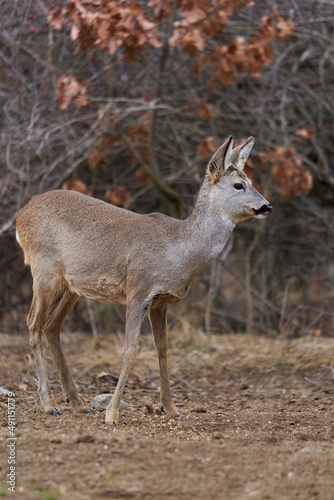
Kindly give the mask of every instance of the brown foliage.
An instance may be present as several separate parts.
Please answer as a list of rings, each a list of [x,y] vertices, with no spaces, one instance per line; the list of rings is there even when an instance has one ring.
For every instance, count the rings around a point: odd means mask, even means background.
[[[147,142],[149,137],[149,132],[148,134],[147,126],[144,124],[138,124],[133,126],[125,128],[125,130],[126,134],[130,137],[131,137],[132,142],[133,141],[137,144],[141,141]]]
[[[131,198],[130,191],[129,193],[128,189],[123,186],[112,186],[107,189],[105,196],[105,200],[109,203],[114,205],[118,207],[122,207],[126,206],[129,202]]]
[[[93,149],[89,157],[88,161],[90,170],[93,172],[98,172],[104,165],[106,161],[105,160],[104,156],[100,153],[98,148],[94,148],[96,149]]]
[[[315,127],[306,127],[304,128],[298,129],[295,133],[296,136],[302,139],[309,140],[309,139],[313,139],[315,136],[316,131]]]
[[[211,119],[213,115],[213,112],[211,107],[205,103],[204,102],[200,104],[198,108],[198,116],[201,118],[207,119]]]
[[[214,138],[213,136],[209,136],[205,138],[204,138],[200,144],[197,149],[197,153],[201,158],[205,158],[212,155],[217,149],[217,148],[213,143]]]
[[[143,187],[147,185],[150,185],[152,182],[150,177],[143,167],[139,167],[135,172],[135,174],[134,174],[137,180],[138,184],[139,187]]]
[[[92,172],[97,172],[102,169],[102,168],[106,163],[106,159],[105,157],[111,145],[119,141],[120,138],[118,134],[106,134],[97,145],[90,153],[88,161],[89,167]]]
[[[249,38],[248,43],[244,37],[240,36],[228,45],[223,44],[219,44],[214,51],[210,54],[209,59],[212,69],[212,75],[208,81],[212,89],[222,80],[225,85],[232,84],[236,74],[242,72],[249,73],[254,77],[259,78],[262,68],[270,64],[274,52],[273,47],[273,43],[276,37],[285,39],[292,35],[293,31],[293,23],[279,15],[277,9],[274,9],[274,14],[265,16],[261,19],[261,23],[258,35]],[[201,73],[203,67],[207,62],[207,57],[199,57],[194,69],[195,73]]]
[[[273,175],[275,180],[279,183],[281,194],[286,197],[291,198],[308,194],[312,188],[313,184],[313,178],[311,174],[303,164],[300,158],[295,155],[295,148],[291,147],[290,148],[278,147],[274,152],[272,161],[273,163]]]
[[[81,81],[80,79],[76,78],[72,75],[62,75],[58,81],[57,95],[59,100],[59,105],[60,109],[65,110],[70,104],[73,98],[76,107],[79,108],[89,105],[89,101],[87,98],[87,91],[86,84]]]
[[[52,10],[48,16],[47,20],[54,28],[58,30],[62,29],[64,22],[62,9],[59,5]]]
[[[283,147],[281,146],[270,152],[259,152],[257,155],[259,170],[263,172],[270,168],[272,169],[274,180],[278,183],[280,195],[289,198],[296,198],[302,195],[307,195],[311,190],[313,186],[313,177],[309,170],[303,163],[301,159],[296,155],[296,151],[294,147]],[[257,188],[256,179],[248,169],[246,172],[252,180]],[[248,159],[247,165],[253,168],[253,162]]]
[[[149,121],[145,119],[143,123],[140,123],[126,128],[125,131],[126,135],[130,138],[131,142],[131,147],[126,143],[124,144],[131,156],[131,165],[134,166],[138,165],[139,161],[138,156],[143,158],[147,160],[149,156],[147,147],[147,143],[149,139],[149,130],[148,132]]]
[[[56,29],[65,24],[65,17],[69,15],[73,22],[71,34],[71,39],[78,42],[77,50],[83,51],[99,47],[113,55],[121,48],[122,52],[119,57],[127,59],[132,63],[136,62],[139,55],[143,54],[147,44],[157,48],[161,48],[161,42],[157,34],[156,27],[154,23],[146,13],[142,5],[134,1],[128,1],[107,0],[98,4],[92,0],[72,0],[62,9],[61,15],[58,8],[49,15],[49,21]]]
[[[71,190],[76,191],[89,196],[92,196],[92,192],[89,190],[84,182],[78,179],[75,179],[71,180],[67,180],[67,181],[63,183],[62,188],[64,190]]]
[[[208,0],[183,0],[178,3],[178,19],[173,21],[173,27],[168,42],[171,47],[181,47],[184,53],[191,57],[198,56],[194,68],[195,74],[201,74],[204,65],[211,64],[211,77],[207,80],[212,89],[221,79],[224,84],[231,84],[238,72],[247,72],[258,78],[262,68],[270,63],[273,55],[273,42],[276,37],[285,40],[293,34],[294,24],[286,18],[281,16],[275,6],[273,14],[262,17],[258,35],[251,37],[248,41],[243,37],[238,37],[228,45],[222,44],[218,39],[216,44],[207,43],[212,39],[221,36],[234,10],[253,4],[251,0],[238,0],[227,2],[223,0],[215,2]],[[151,0],[146,6],[134,1],[105,0],[101,4],[91,0],[71,0],[63,9],[56,7],[50,14],[47,21],[58,30],[66,23],[65,18],[69,16],[73,22],[71,39],[78,42],[77,49],[82,51],[99,48],[128,61],[133,64],[143,55],[147,47],[161,48],[163,35],[157,34],[163,19],[171,19],[173,8],[171,0],[162,4],[156,0]],[[67,101],[63,98],[61,102],[65,109]]]
[[[294,32],[294,23],[286,17],[284,17],[280,16],[278,10],[276,6],[275,7],[274,5],[273,10],[276,16],[276,25],[278,29],[277,34],[278,37],[283,40],[286,40],[291,37]]]

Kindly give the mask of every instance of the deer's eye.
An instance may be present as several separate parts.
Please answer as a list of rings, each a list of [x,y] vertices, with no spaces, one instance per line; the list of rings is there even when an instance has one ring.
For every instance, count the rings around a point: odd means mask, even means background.
[[[244,189],[244,185],[241,183],[236,183],[235,185],[234,183],[234,188],[239,191],[240,190]]]

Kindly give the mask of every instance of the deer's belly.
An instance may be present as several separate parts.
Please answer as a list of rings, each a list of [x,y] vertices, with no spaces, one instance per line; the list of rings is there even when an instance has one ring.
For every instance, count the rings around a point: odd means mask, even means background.
[[[170,292],[164,293],[156,293],[153,297],[152,301],[151,302],[151,307],[153,308],[158,307],[172,303],[174,303],[185,297],[187,294],[189,289],[189,285],[180,290],[178,290],[178,291],[174,293]]]
[[[117,283],[112,282],[108,279],[104,278],[100,278],[95,281],[91,280],[87,281],[74,279],[68,276],[66,280],[69,286],[70,290],[74,292],[80,296],[84,296],[88,298],[108,303],[112,303],[126,305],[127,300],[125,284],[125,280],[122,280]]]

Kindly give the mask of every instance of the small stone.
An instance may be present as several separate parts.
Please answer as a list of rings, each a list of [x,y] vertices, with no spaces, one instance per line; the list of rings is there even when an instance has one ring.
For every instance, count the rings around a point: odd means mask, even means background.
[[[57,444],[61,444],[62,443],[62,439],[60,438],[54,437],[56,438],[52,438],[51,441],[51,443]]]
[[[195,407],[192,411],[191,409],[192,412],[201,413],[205,413],[208,411],[203,407],[197,406],[199,407]]]
[[[147,402],[146,401],[145,406],[148,412],[148,414],[153,415],[155,414],[154,406],[151,403]]]
[[[75,442],[78,443],[93,443],[95,440],[93,436],[89,434],[84,434],[86,435],[79,436],[76,440]]]
[[[92,408],[97,410],[104,409],[107,407],[113,396],[113,394],[109,394],[107,393],[105,394],[98,395],[91,401],[90,405]],[[126,409],[127,407],[126,403],[121,400],[120,405],[120,409]]]

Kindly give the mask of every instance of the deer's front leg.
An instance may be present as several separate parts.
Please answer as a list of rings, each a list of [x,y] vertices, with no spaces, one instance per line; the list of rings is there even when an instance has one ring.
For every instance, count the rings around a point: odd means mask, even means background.
[[[105,421],[110,424],[117,425],[119,418],[119,407],[127,379],[137,354],[138,345],[141,326],[146,312],[145,303],[133,300],[130,300],[127,306],[126,319],[125,344],[123,354],[123,362],[120,375],[113,397],[107,407]]]
[[[163,306],[152,309],[150,309],[149,314],[155,344],[158,355],[160,372],[161,394],[161,404],[168,418],[179,417],[181,416],[176,407],[172,399],[172,396],[170,388],[168,373],[168,341],[167,318],[167,306]]]

